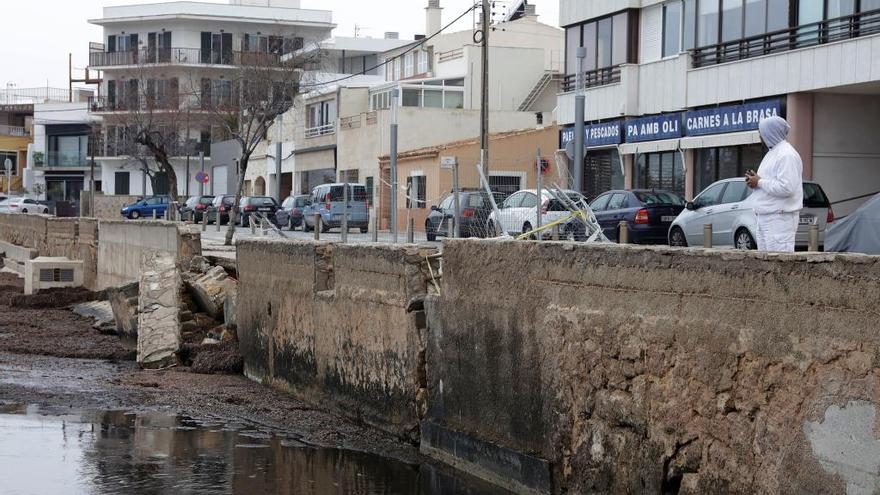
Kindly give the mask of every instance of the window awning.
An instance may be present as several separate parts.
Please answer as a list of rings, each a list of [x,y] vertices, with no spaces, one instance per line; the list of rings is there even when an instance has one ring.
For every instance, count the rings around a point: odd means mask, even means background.
[[[759,131],[748,131],[742,132],[723,134],[682,138],[680,144],[681,149],[713,148],[717,147],[746,145],[760,143],[761,141]]]
[[[674,151],[678,149],[680,141],[679,139],[670,139],[668,140],[663,140],[638,143],[628,143],[620,146],[620,153],[624,155],[649,153],[667,151]]]

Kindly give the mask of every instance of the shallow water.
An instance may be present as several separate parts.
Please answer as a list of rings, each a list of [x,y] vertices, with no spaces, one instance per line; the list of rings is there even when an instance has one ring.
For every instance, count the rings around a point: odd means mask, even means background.
[[[456,494],[499,494],[506,493],[476,479],[454,476],[427,466],[412,466],[373,455],[335,449],[314,448],[289,438],[240,425],[195,420],[158,413],[131,413],[115,411],[60,414],[43,411],[34,406],[0,406],[0,491],[4,494],[229,494],[421,494],[425,495]]]

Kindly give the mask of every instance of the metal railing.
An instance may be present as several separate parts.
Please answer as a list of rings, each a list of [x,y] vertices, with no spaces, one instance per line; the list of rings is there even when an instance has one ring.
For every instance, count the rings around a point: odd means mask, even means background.
[[[880,9],[798,26],[792,28],[694,49],[693,54],[693,66],[697,68],[715,65],[804,48],[876,34],[880,34]]]
[[[93,113],[108,112],[145,111],[178,110],[181,108],[179,95],[177,96],[170,96],[156,100],[147,101],[147,98],[142,97],[130,97],[124,96],[113,98],[105,97],[89,97],[89,111]]]
[[[335,133],[335,123],[333,123],[324,125],[305,129],[305,138],[311,138],[318,137],[328,135]]]
[[[25,137],[30,136],[30,132],[28,128],[18,126],[0,125],[0,135],[8,136]]]
[[[48,152],[45,157],[44,166],[51,167],[87,167],[89,163],[89,158],[86,153],[77,153],[59,152]]]
[[[605,68],[588,71],[584,73],[584,88],[596,87],[618,83],[621,81],[621,70],[619,66]],[[576,75],[573,74],[564,76],[563,83],[563,92],[570,92],[576,90]]]
[[[165,64],[180,65],[186,64],[243,66],[254,65],[262,66],[281,64],[281,55],[274,53],[246,52],[236,51],[204,51],[193,48],[163,48],[149,49],[143,49],[114,52],[96,52],[90,53],[90,67],[99,67],[132,66]]]

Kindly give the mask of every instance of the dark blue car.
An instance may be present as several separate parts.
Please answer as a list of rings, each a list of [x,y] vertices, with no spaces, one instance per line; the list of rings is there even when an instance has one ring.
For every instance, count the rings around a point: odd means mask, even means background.
[[[170,205],[170,196],[153,196],[142,199],[133,204],[124,207],[121,211],[122,216],[129,219],[136,219],[144,217],[152,218],[155,212],[155,217],[163,217]]]
[[[629,242],[637,244],[667,244],[667,237],[670,226],[685,207],[685,200],[675,192],[660,190],[613,190],[600,195],[592,202],[591,206],[604,233],[609,240],[617,242],[619,238],[619,226],[622,221],[627,222]]]

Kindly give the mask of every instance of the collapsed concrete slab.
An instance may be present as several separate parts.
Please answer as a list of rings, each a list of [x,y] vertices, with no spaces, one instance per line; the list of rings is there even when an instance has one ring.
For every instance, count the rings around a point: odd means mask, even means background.
[[[120,287],[108,289],[108,299],[112,309],[118,335],[122,338],[123,342],[137,342],[138,318],[138,309],[139,281]]]
[[[180,294],[182,286],[181,278],[176,265],[176,257],[169,253],[160,253],[147,251],[143,254],[139,290],[137,345],[137,362],[141,367],[154,369],[178,364],[177,353],[181,345],[180,328]]]
[[[196,278],[188,280],[186,285],[197,306],[213,318],[218,320],[222,320],[224,316],[224,305],[230,294],[235,292],[237,284],[236,281],[230,278],[224,268],[215,266]]]

